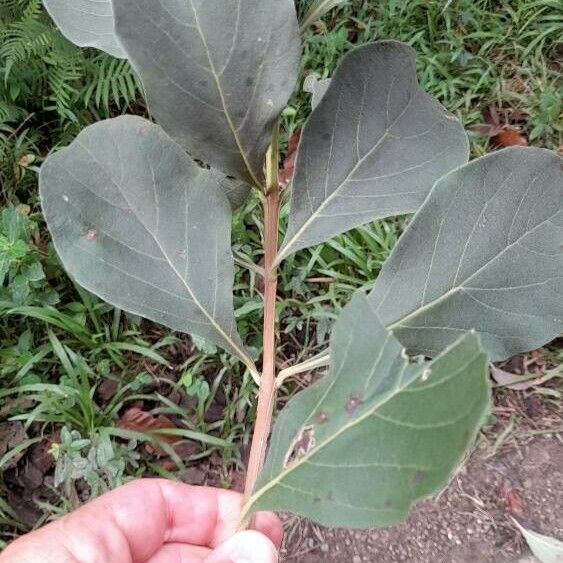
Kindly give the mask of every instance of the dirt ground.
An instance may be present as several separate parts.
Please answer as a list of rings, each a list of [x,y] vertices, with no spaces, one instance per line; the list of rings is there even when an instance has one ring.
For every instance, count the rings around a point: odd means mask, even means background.
[[[455,476],[450,485],[437,499],[428,499],[415,507],[406,522],[394,528],[364,531],[329,530],[295,517],[288,517],[286,521],[287,532],[282,558],[283,562],[316,563],[326,562],[353,563],[369,562],[382,563],[505,563],[512,562],[529,563],[535,560],[510,518],[517,518],[525,527],[563,540],[563,437],[556,434],[544,434],[524,438],[505,446],[494,456],[481,444]]]

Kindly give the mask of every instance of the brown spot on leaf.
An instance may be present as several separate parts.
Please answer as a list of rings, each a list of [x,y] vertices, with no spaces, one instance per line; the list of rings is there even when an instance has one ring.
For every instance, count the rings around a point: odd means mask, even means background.
[[[326,500],[328,501],[332,501],[334,497],[333,498],[333,494],[330,490],[326,496]]]
[[[412,479],[412,483],[416,485],[422,482],[426,476],[426,472],[422,470],[416,470],[413,474]]]
[[[324,411],[320,411],[316,414],[315,419],[318,424],[323,424],[327,422],[328,422],[329,418],[328,414]]]
[[[319,497],[315,497],[313,500],[313,504],[318,504],[320,503],[322,499]]]
[[[392,501],[390,499],[386,499],[388,500],[385,500],[384,506],[387,508],[391,508],[392,506]]]
[[[85,237],[85,239],[88,241],[93,241],[96,239],[97,235],[97,230],[95,229],[90,229],[86,232]]]
[[[351,415],[355,412],[362,402],[360,396],[357,394],[352,394],[348,399],[345,406],[347,413]]]

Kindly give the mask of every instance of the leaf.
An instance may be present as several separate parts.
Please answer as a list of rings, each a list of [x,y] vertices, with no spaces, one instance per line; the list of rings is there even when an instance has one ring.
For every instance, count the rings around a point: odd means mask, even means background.
[[[259,186],[264,182],[263,165],[276,120],[289,99],[297,79],[300,48],[299,33],[293,0],[169,0],[160,3],[153,0],[114,0],[117,34],[144,85],[152,113],[163,128],[195,157],[227,174]]]
[[[528,142],[526,138],[520,134],[516,128],[506,123],[502,125],[497,109],[492,105],[488,105],[483,112],[485,123],[478,124],[471,127],[472,131],[480,135],[492,138],[494,144],[498,147],[521,146],[527,146]]]
[[[383,322],[411,352],[433,356],[471,327],[478,331],[493,361],[499,361],[521,352],[539,347],[560,334],[563,327],[563,210],[562,160],[554,153],[545,149],[514,147],[490,154],[454,171],[438,182],[387,260],[369,296]]]
[[[530,530],[526,529],[522,526],[512,517],[513,521],[522,533],[535,557],[542,563],[563,563],[563,542],[551,537],[546,536]]]
[[[216,174],[198,167],[159,127],[141,118],[125,116],[95,124],[84,129],[71,145],[48,158],[40,171],[40,191],[44,212],[58,252],[67,270],[82,286],[120,309],[146,317],[176,330],[197,334],[235,354],[252,369],[253,364],[243,349],[236,331],[232,298],[234,267],[230,246],[231,209],[216,180]]]
[[[65,37],[80,47],[94,47],[102,50],[117,58],[127,58],[116,36],[114,29],[114,18],[112,8],[112,0],[42,0],[47,11]]]
[[[313,74],[309,74],[305,79],[303,85],[303,90],[308,93],[312,94],[311,101],[311,106],[313,110],[316,108],[326,93],[331,82],[330,78],[320,80]]]
[[[249,504],[251,510],[286,510],[308,517],[324,525],[360,528],[391,525],[404,518],[413,502],[443,487],[472,442],[489,407],[489,389],[486,357],[475,334],[466,335],[432,362],[426,364],[410,363],[398,341],[382,325],[365,295],[360,291],[343,311],[335,326],[331,339],[332,359],[329,375],[300,393],[288,403],[276,422],[265,467]]]
[[[125,411],[119,419],[118,424],[119,428],[136,432],[146,433],[150,433],[160,440],[168,443],[173,446],[177,444],[181,437],[170,435],[166,433],[159,433],[158,430],[169,429],[176,429],[177,427],[169,418],[161,414],[156,417],[150,413],[143,410],[137,407],[131,407]],[[160,450],[159,453],[165,453]]]
[[[505,126],[498,134],[494,135],[493,140],[496,145],[501,147],[518,146],[527,146],[528,142],[526,138],[519,133],[515,128],[510,126]]]
[[[547,371],[545,374],[541,375],[535,374],[517,375],[501,369],[491,364],[491,374],[496,383],[503,387],[504,387],[514,390],[525,390],[542,385],[554,378],[563,378],[563,365],[557,367]]]
[[[382,41],[358,48],[346,56],[337,70],[326,93],[304,127],[295,169],[288,231],[277,262],[298,250],[327,240],[333,236],[376,219],[416,211],[438,178],[468,160],[468,141],[460,123],[418,85],[415,68],[415,51],[407,45],[393,41]]]
[[[342,6],[348,3],[348,0],[314,0],[309,9],[304,16],[300,24],[300,29],[301,33],[305,33],[309,27],[331,10],[337,7]]]

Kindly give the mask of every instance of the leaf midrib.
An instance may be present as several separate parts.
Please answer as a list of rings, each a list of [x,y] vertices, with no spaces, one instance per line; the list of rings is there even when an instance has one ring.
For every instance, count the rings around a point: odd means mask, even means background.
[[[225,98],[221,82],[213,61],[211,55],[206,38],[198,18],[197,11],[193,3],[193,0],[189,0],[190,6],[194,15],[194,21],[204,47],[209,64],[209,68],[216,84],[217,90],[219,94],[225,117],[241,156],[253,182],[259,188],[263,186],[255,174],[239,137],[238,131],[233,122]]]

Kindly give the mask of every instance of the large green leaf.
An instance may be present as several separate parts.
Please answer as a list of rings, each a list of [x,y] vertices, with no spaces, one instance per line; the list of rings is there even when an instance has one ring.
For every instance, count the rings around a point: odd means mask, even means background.
[[[126,116],[101,122],[85,128],[70,146],[50,156],[41,168],[40,191],[43,208],[57,251],[69,273],[84,287],[115,306],[166,325],[172,329],[197,334],[239,356],[247,365],[252,366],[237,334],[234,318],[232,290],[234,271],[230,237],[231,209],[215,174],[197,166],[161,128],[141,118]]]
[[[268,460],[249,504],[251,510],[286,510],[301,514],[327,526],[368,527],[389,525],[403,519],[413,502],[439,489],[444,485],[472,442],[489,406],[487,359],[476,334],[467,334],[430,364],[410,363],[399,343],[383,326],[365,295],[359,292],[343,311],[335,326],[331,340],[332,362],[329,374],[319,382],[298,394],[283,410],[274,428]]]
[[[539,347],[558,335],[563,328],[563,161],[553,152],[544,149],[519,147],[506,149],[476,160],[450,174],[438,182],[385,264],[369,297],[383,322],[411,352],[433,356],[470,328],[477,330],[493,360],[501,360],[517,353]]]
[[[460,123],[418,85],[415,66],[415,51],[407,45],[393,41],[383,41],[358,48],[344,58],[321,101],[312,114],[303,131],[296,163],[292,192],[289,226],[278,260],[298,250],[324,241],[337,234],[379,218],[416,211],[437,179],[468,160],[468,141]]]
[[[112,8],[112,0],[43,0],[46,9],[64,35],[75,44],[82,47],[93,47],[103,50],[116,57],[125,58],[126,56],[115,34],[114,27],[114,20]]]
[[[274,124],[292,92],[297,78],[300,47],[299,33],[293,0],[114,0],[117,34],[144,85],[152,113],[160,124],[193,156],[228,174],[255,184],[263,184],[263,169],[266,150],[271,141]]]

